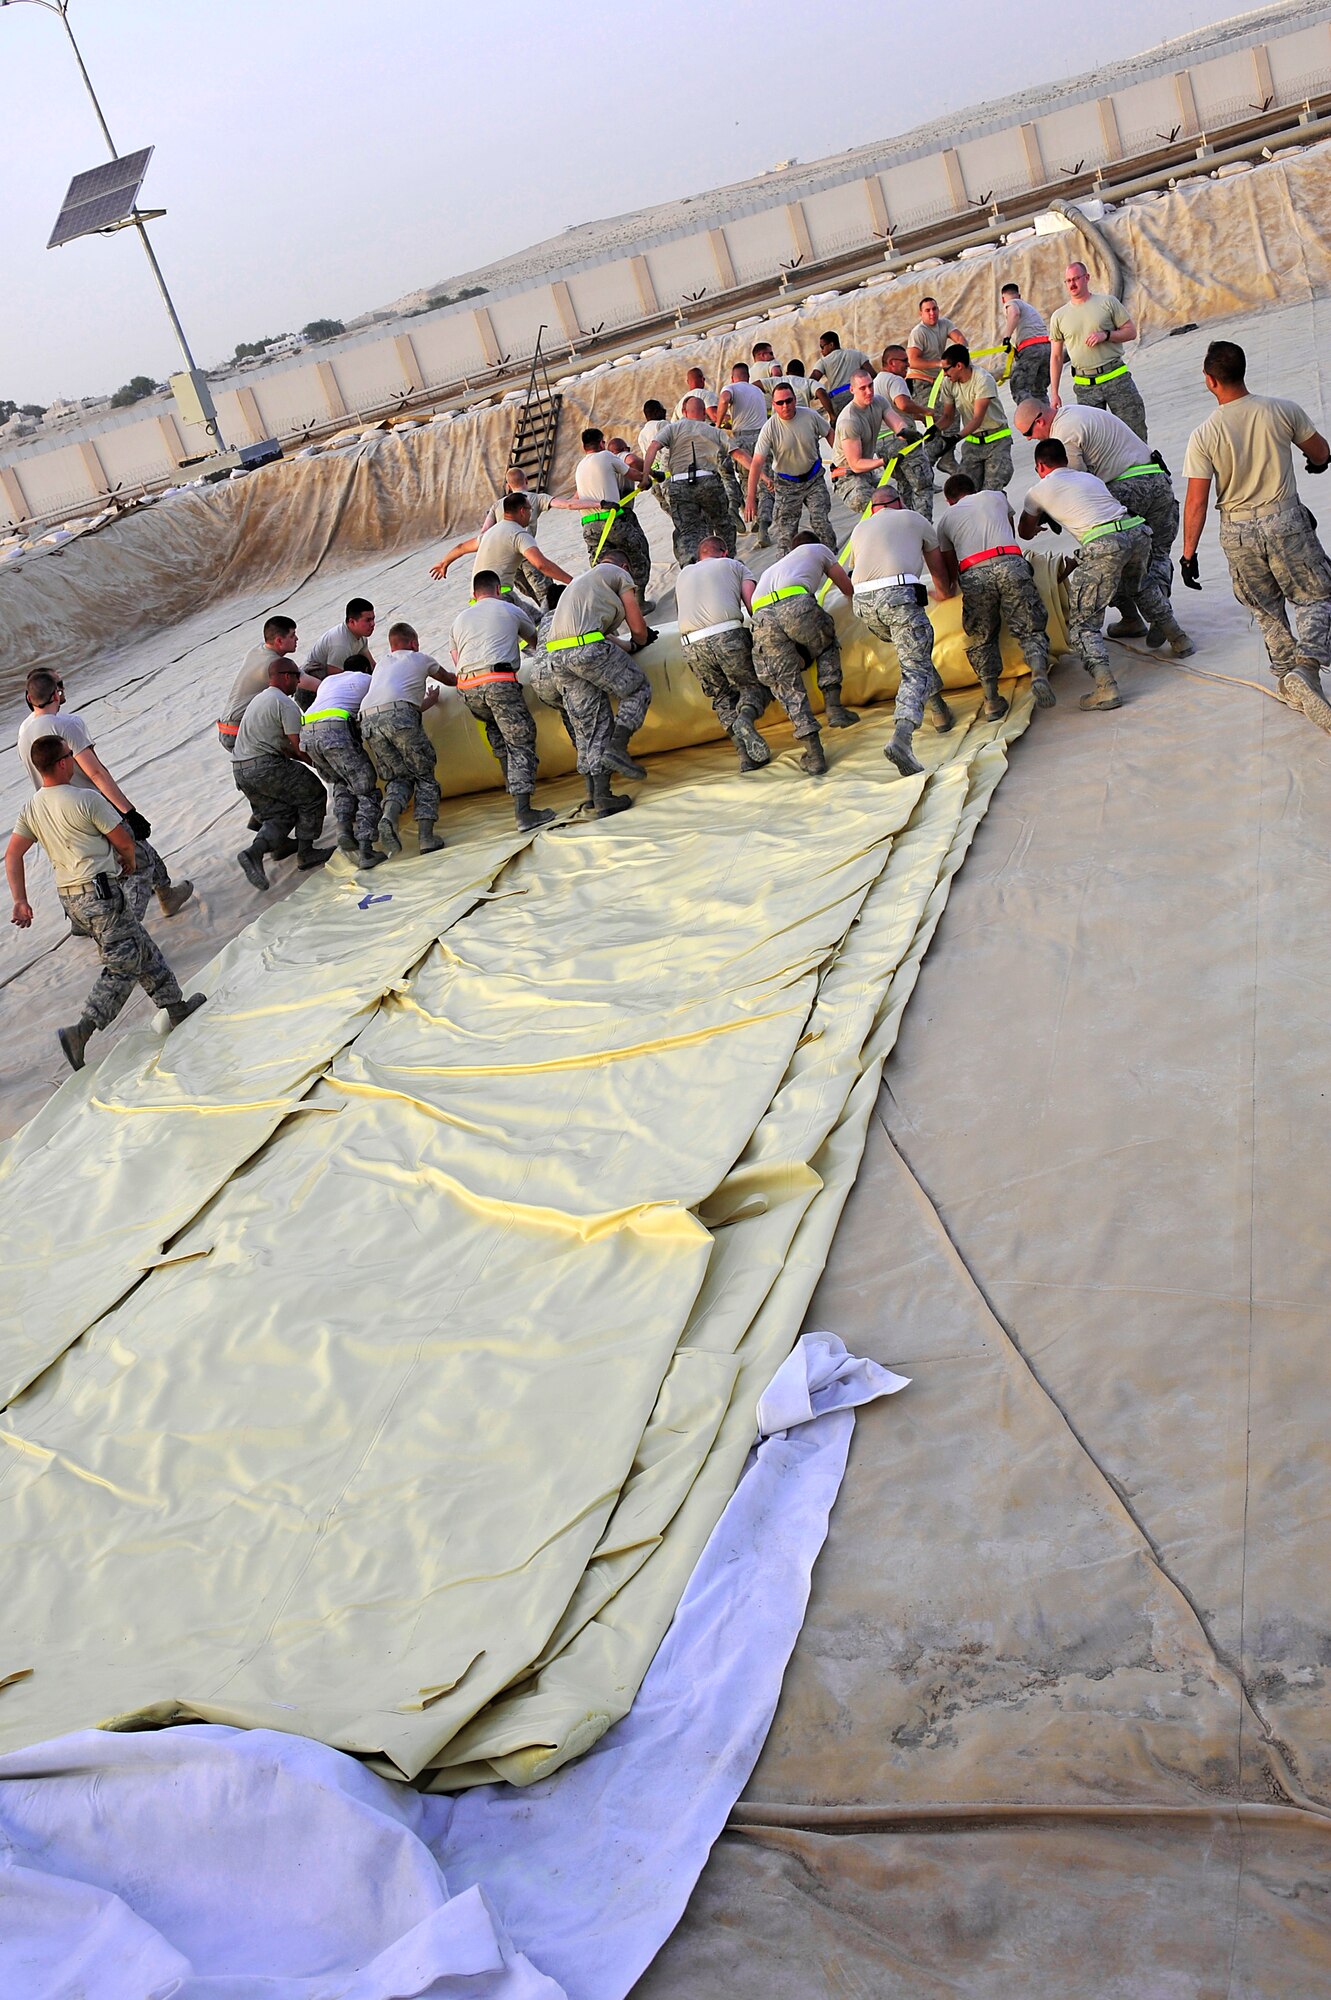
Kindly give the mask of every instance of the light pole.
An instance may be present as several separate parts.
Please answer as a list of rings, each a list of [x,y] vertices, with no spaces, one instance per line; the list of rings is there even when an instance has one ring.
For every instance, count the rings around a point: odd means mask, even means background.
[[[205,427],[216,451],[226,450],[215,408],[203,377],[198,369],[143,220],[136,211],[130,219],[139,237],[186,366],[202,405]],[[120,157],[68,18],[68,0],[0,0],[0,8],[21,4],[37,5],[57,15],[63,27],[112,160]]]

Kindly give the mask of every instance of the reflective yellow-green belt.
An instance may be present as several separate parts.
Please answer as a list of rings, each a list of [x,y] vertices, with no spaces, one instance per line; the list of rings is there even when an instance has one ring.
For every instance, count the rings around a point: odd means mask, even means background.
[[[308,712],[303,716],[303,724],[310,724],[324,720],[335,719],[346,721],[351,720],[351,712],[343,709],[333,708],[329,708]]]
[[[546,652],[583,647],[599,641],[604,641],[607,635],[598,630],[588,634],[547,641]]]
[[[961,438],[960,442],[973,442],[983,445],[1009,438],[1013,435],[1009,426],[994,431],[978,435],[972,439]]]
[[[1092,375],[1077,374],[1074,370],[1073,381],[1075,386],[1097,386],[1105,382],[1129,374],[1127,363],[1121,363],[1111,369]]]
[[[1083,546],[1108,534],[1146,526],[1143,518],[1132,515],[1127,515],[1122,519],[1096,524],[1084,533],[1080,538]]]
[[[755,597],[752,603],[752,610],[756,611],[776,603],[781,600],[792,598],[798,595],[810,595],[805,586],[795,585],[780,587],[775,591],[760,597]]]
[[[502,597],[511,597],[514,593],[514,586],[510,585],[501,585],[498,594]],[[468,601],[469,607],[474,606],[479,601],[475,596],[471,596]]]
[[[585,526],[613,519],[616,515],[632,508],[637,496],[635,493],[623,497],[619,502],[600,509],[590,511],[581,516],[581,524]]]
[[[1131,466],[1118,474],[1114,475],[1115,480],[1159,473],[1164,469],[1155,461]]]

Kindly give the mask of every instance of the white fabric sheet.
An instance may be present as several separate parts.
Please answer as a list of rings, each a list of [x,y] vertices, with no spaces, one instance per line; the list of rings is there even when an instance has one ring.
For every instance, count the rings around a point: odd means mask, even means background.
[[[905,1386],[904,1378],[850,1356],[835,1335],[806,1335],[759,1404],[766,1434],[706,1548],[632,1711],[584,1759],[525,1791],[490,1785],[452,1799],[423,1796],[380,1779],[350,1757],[298,1736],[198,1725],[134,1734],[82,1732],[0,1759],[0,1993],[38,2000],[351,2000],[622,2000],[671,1931],[763,1744],[807,1603],[811,1574],[844,1471],[857,1405]]]

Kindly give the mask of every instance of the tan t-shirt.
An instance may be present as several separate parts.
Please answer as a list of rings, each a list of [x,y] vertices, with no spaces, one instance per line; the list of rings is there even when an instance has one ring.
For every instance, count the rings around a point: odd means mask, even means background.
[[[1058,307],[1050,318],[1048,329],[1051,341],[1062,341],[1076,373],[1093,375],[1124,364],[1126,359],[1123,348],[1108,342],[1092,346],[1087,344],[1085,337],[1091,331],[1110,332],[1126,323],[1130,316],[1120,301],[1112,295],[1092,295],[1080,303],[1070,301]]]
[[[1123,518],[1129,511],[1117,502],[1100,479],[1088,473],[1059,468],[1038,481],[1028,492],[1023,503],[1023,511],[1030,514],[1045,513],[1081,541],[1092,527]]]
[[[121,823],[122,815],[100,792],[68,785],[42,786],[19,811],[14,830],[41,845],[50,861],[58,889],[73,890],[90,884],[99,874],[118,875],[119,863],[106,836]]]
[[[841,347],[820,356],[817,366],[822,370],[822,385],[825,392],[831,395],[843,390],[848,391],[851,375],[858,371],[874,372],[872,363],[861,351],[853,348]]]
[[[35,791],[42,789],[41,776],[31,759],[32,745],[41,738],[55,736],[63,738],[76,756],[94,747],[94,741],[87,726],[78,715],[66,710],[50,715],[30,713],[21,725],[17,736],[16,747]],[[76,764],[69,784],[76,789],[97,790],[92,781]]]
[[[1120,477],[1129,467],[1150,463],[1150,447],[1125,423],[1111,412],[1087,405],[1074,403],[1060,408],[1052,422],[1050,435],[1064,444],[1071,469],[1088,471],[1104,481]]]
[[[914,327],[908,337],[906,345],[919,351],[923,362],[940,363],[943,351],[949,345],[960,342],[960,334],[954,323],[941,316],[933,328],[921,322]],[[909,363],[911,378],[931,384],[938,371],[936,365],[925,370],[923,374],[916,374],[916,364]]]
[[[487,569],[497,574],[503,587],[511,587],[520,571],[525,550],[536,547],[535,537],[530,528],[507,519],[497,523],[481,535],[473,562],[472,577]]]
[[[985,436],[1009,426],[1009,420],[992,373],[974,366],[968,382],[946,382],[939,396],[940,403],[945,399],[954,405],[958,426],[964,428],[972,424],[976,405],[988,397],[989,404],[979,436]]]
[[[527,501],[530,509],[530,521],[528,525],[534,530],[541,514],[546,510],[549,504],[549,495],[542,492],[523,492],[506,489],[491,503],[481,529],[482,533],[507,518],[503,510],[505,501],[510,498],[524,497]]]
[[[710,557],[688,565],[680,571],[676,587],[676,603],[679,632],[686,636],[713,625],[743,618],[742,585],[756,580],[747,566],[737,558]]]
[[[1189,438],[1184,463],[1184,478],[1214,479],[1220,512],[1229,519],[1243,519],[1260,509],[1293,503],[1298,497],[1290,446],[1305,442],[1317,428],[1304,409],[1291,399],[1251,395],[1218,406]]]
[[[829,566],[836,561],[835,553],[819,543],[797,546],[769,567],[760,578],[755,596],[755,606],[764,597],[783,588],[798,586],[815,595],[829,573]]]
[[[878,506],[867,519],[858,523],[852,534],[845,566],[852,574],[856,588],[862,588],[873,580],[902,575],[925,578],[928,573],[923,551],[938,548],[939,537],[932,524],[913,510]]]
[[[284,755],[288,737],[300,738],[304,718],[300,707],[290,695],[274,686],[269,686],[253,697],[244,710],[235,741],[234,754],[238,761],[266,755]]]
[[[575,467],[575,490],[578,497],[587,503],[589,511],[604,508],[616,502],[634,483],[619,457],[608,451],[584,454]]]
[[[623,594],[633,591],[632,578],[616,564],[599,563],[587,572],[576,576],[564,590],[553,617],[547,643],[566,638],[579,637],[598,631],[609,637],[624,618]]]
[[[844,466],[848,463],[845,446],[848,439],[858,442],[860,456],[866,458],[878,457],[877,440],[884,427],[891,428],[890,420],[893,413],[886,402],[875,396],[868,405],[862,406],[852,402],[838,414],[834,437],[834,454],[836,464]]]
[[[268,676],[271,665],[283,657],[264,643],[248,651],[230,694],[221,720],[230,725],[238,725],[250,700],[270,685]]]
[[[663,447],[667,455],[669,475],[673,479],[684,477],[695,467],[699,474],[715,474],[728,454],[728,446],[722,433],[715,425],[693,419],[681,419],[667,424],[660,431],[653,449],[659,452]]]
[[[1041,314],[1023,298],[1006,302],[1016,307],[1016,320],[1010,338],[1014,348],[1029,340],[1048,340],[1049,335],[1047,323]]]
[[[820,461],[819,442],[830,435],[830,426],[821,412],[797,407],[789,419],[775,414],[769,418],[760,431],[755,446],[755,455],[769,461],[778,473],[797,475],[808,473]]]
[[[1012,511],[1005,495],[994,491],[985,491],[964,497],[946,508],[937,524],[938,547],[954,552],[959,565],[967,559],[1004,546],[1015,547],[1017,543]]]
[[[465,608],[454,621],[450,634],[450,646],[456,653],[456,671],[460,677],[498,666],[517,667],[521,641],[536,638],[536,623],[524,609],[510,600],[499,598],[483,598]]]

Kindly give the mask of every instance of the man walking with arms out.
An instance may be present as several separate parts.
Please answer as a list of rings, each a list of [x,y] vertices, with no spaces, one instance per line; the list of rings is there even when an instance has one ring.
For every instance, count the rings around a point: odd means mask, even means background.
[[[1066,359],[1071,361],[1077,402],[1112,411],[1144,442],[1148,436],[1145,405],[1121,352],[1123,346],[1137,338],[1137,328],[1119,299],[1107,294],[1092,294],[1086,265],[1074,260],[1064,271],[1068,300],[1054,312],[1049,322],[1050,352],[1048,401],[1055,412],[1060,406],[1060,384]]]

